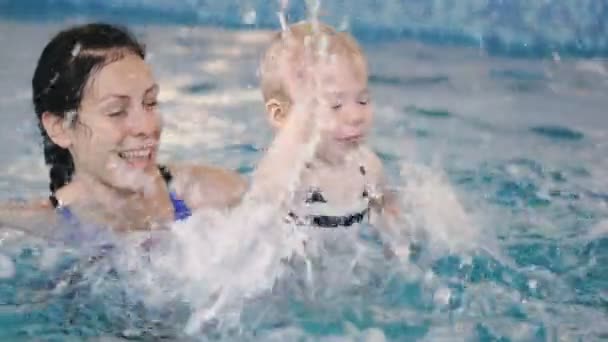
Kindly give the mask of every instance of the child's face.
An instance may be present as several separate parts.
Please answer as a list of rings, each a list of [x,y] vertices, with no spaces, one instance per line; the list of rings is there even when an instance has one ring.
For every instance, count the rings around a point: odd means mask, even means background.
[[[355,148],[365,141],[371,125],[373,116],[368,89],[367,76],[367,71],[363,63],[351,57],[336,55],[326,64],[320,66],[318,71],[322,81],[323,105],[328,107],[327,118],[321,117],[321,143],[320,150],[333,155],[346,153]]]

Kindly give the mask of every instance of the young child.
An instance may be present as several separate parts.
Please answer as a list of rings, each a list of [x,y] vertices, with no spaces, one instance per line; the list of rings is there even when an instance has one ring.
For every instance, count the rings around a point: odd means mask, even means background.
[[[374,221],[382,216],[394,216],[396,212],[391,196],[386,193],[381,160],[366,144],[373,117],[368,82],[367,61],[360,47],[351,36],[320,23],[303,22],[294,25],[276,35],[266,52],[260,67],[261,85],[268,120],[276,134],[272,144],[255,172],[249,194],[259,200],[279,205],[288,220],[296,224],[324,228],[344,228],[360,222]]]

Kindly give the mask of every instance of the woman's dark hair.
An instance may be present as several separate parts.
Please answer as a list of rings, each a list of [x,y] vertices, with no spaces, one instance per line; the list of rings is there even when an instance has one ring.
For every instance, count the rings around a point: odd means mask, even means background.
[[[127,29],[103,23],[93,23],[84,25],[75,26],[60,32],[47,44],[40,57],[32,80],[33,102],[43,140],[45,163],[50,166],[50,190],[52,194],[61,187],[70,182],[74,172],[73,158],[69,151],[55,144],[49,137],[42,123],[42,117],[45,112],[51,113],[71,122],[75,122],[84,91],[92,74],[108,63],[118,59],[129,52],[145,59],[145,49]]]

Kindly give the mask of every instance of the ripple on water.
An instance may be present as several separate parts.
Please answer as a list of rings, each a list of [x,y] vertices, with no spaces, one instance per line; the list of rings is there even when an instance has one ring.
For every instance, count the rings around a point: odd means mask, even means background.
[[[223,150],[228,152],[233,151],[242,153],[246,154],[257,153],[261,151],[259,148],[252,144],[246,143],[242,144],[235,144],[229,145],[223,148]]]
[[[432,118],[444,119],[449,118],[455,115],[449,111],[445,109],[432,109],[422,108],[414,106],[408,106],[404,109],[405,112],[415,114],[421,116]]]
[[[508,87],[511,91],[518,93],[526,93],[538,91],[545,89],[546,89],[545,85],[543,83],[536,81],[514,81],[509,84]]]
[[[414,77],[382,76],[384,75],[370,75],[369,80],[370,83],[375,84],[395,86],[405,87],[410,86],[416,86],[435,85],[443,83],[447,83],[449,81],[449,77],[445,75],[422,76]]]
[[[182,91],[185,92],[192,94],[200,94],[208,92],[213,90],[216,89],[216,85],[213,84],[208,82],[200,82],[202,83],[198,83],[187,86],[181,88]]]
[[[533,133],[555,140],[561,140],[578,141],[584,139],[584,133],[571,129],[567,127],[556,125],[542,125],[540,126],[534,126],[529,129]]]
[[[494,69],[490,71],[489,76],[492,79],[508,81],[508,88],[513,91],[518,92],[529,92],[541,90],[545,88],[545,84],[546,78],[543,72],[535,71],[530,71],[518,69]]]
[[[536,71],[529,71],[518,69],[494,69],[490,71],[490,78],[499,79],[505,79],[523,81],[542,81],[546,79],[544,73]]]
[[[508,160],[505,164],[500,166],[501,171],[509,173],[520,173],[525,170],[525,171],[530,172],[536,176],[540,177],[544,177],[545,173],[545,170],[542,164],[537,161],[527,158],[515,158]]]

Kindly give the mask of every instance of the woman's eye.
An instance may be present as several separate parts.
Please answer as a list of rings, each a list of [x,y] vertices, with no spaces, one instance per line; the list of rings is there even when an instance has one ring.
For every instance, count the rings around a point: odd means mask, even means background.
[[[109,113],[108,116],[113,117],[117,117],[122,116],[127,114],[126,110],[117,110]]]

